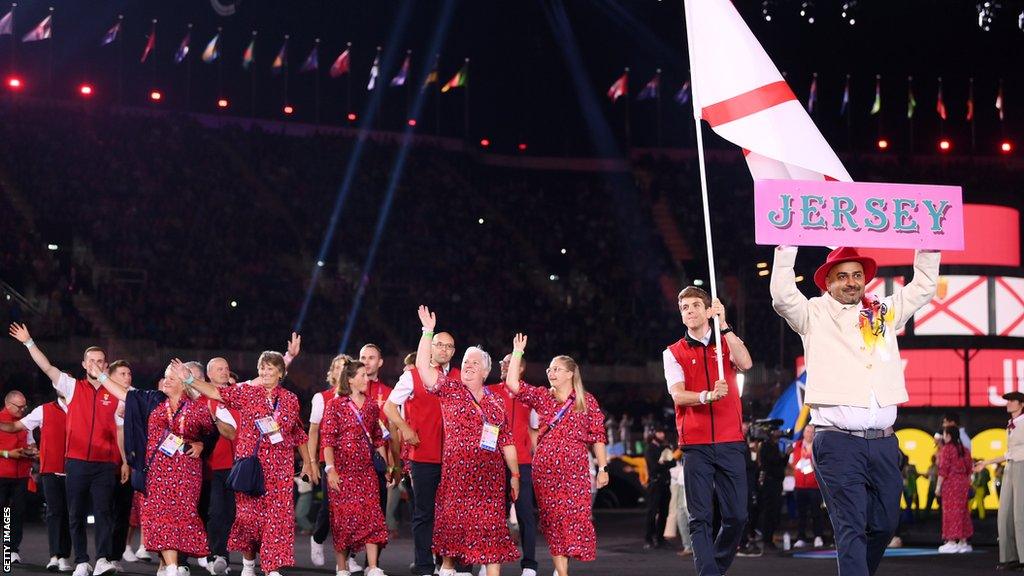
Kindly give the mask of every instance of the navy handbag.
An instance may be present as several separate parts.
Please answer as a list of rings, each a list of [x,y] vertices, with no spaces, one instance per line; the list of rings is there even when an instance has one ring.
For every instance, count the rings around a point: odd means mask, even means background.
[[[265,494],[265,481],[261,463],[258,458],[258,450],[262,437],[262,433],[258,438],[253,453],[249,456],[235,460],[227,479],[228,483],[235,492],[240,492],[256,498]]]

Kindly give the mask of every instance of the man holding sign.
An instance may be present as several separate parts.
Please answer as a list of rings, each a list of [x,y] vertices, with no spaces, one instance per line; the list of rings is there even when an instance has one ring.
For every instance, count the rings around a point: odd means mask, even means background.
[[[808,299],[797,289],[794,270],[797,248],[780,245],[775,252],[770,288],[774,308],[802,338],[805,353],[807,376],[804,402],[810,407],[811,421],[817,430],[813,443],[814,469],[833,524],[838,555],[839,573],[843,576],[874,574],[898,523],[902,487],[898,441],[893,431],[898,405],[908,400],[896,335],[917,310],[932,300],[937,283],[941,255],[935,250],[918,250],[915,257],[913,280],[887,298],[864,294],[865,286],[875,276],[877,265],[873,259],[860,256],[854,248],[836,248],[813,276],[824,295]]]

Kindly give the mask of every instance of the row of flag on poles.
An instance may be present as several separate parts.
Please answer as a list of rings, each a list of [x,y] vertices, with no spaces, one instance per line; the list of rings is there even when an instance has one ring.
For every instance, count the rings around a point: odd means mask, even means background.
[[[629,68],[612,83],[607,92],[607,96],[613,103],[629,95]],[[655,74],[635,97],[639,101],[661,98],[661,72],[659,68]],[[805,106],[808,113],[813,115],[818,107],[818,74],[813,73]],[[943,93],[943,80],[939,76],[938,81],[935,110],[938,117],[944,121],[949,119],[949,112]],[[974,79],[969,79],[968,94],[964,109],[964,117],[966,121],[973,121],[975,117]],[[913,119],[917,105],[912,77],[907,78],[907,95],[906,118]],[[847,115],[850,107],[850,88],[851,76],[847,73],[839,110],[839,116]],[[871,115],[881,114],[882,104],[881,75],[877,75],[874,96],[870,110]],[[690,81],[686,80],[675,93],[672,99],[680,105],[684,105],[691,101]],[[1003,83],[1000,79],[994,103],[1000,121],[1005,121],[1005,104]]]
[[[52,13],[43,19],[38,25],[22,37],[23,42],[46,40],[52,37]],[[329,69],[330,77],[337,78],[351,72],[350,64],[351,42],[333,61]],[[206,44],[201,54],[201,61],[211,64],[221,58],[221,28]],[[464,64],[439,90],[444,93],[468,85],[469,63],[467,58]],[[289,36],[285,35],[282,45],[271,62],[271,72],[280,73],[288,67]],[[192,43],[192,26],[190,23],[174,54],[174,62],[179,65],[189,56]],[[299,70],[303,73],[320,70],[320,40],[316,39],[312,48]],[[388,84],[392,87],[405,86],[408,79],[412,59],[411,51],[407,51],[404,62]],[[256,34],[253,30],[252,38],[242,53],[241,63],[242,69],[249,70],[256,64]],[[140,63],[146,63],[157,45],[156,22],[154,19],[140,57]],[[100,45],[105,46],[117,41],[122,32],[123,16],[118,16],[117,20],[102,37]],[[380,73],[380,46],[370,67],[367,90],[375,90]],[[14,7],[0,19],[0,35],[14,35]],[[421,88],[425,89],[440,80],[436,62],[434,69],[427,75]]]

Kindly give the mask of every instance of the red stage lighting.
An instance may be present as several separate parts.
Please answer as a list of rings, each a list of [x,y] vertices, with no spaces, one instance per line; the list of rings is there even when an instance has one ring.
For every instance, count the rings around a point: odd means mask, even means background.
[[[356,121],[357,117],[358,116],[354,113],[350,113],[352,112],[348,113],[347,118],[350,121]]]
[[[14,90],[18,90],[23,87],[23,83],[21,79],[17,77],[9,77],[7,80],[7,85],[10,89]]]
[[[79,88],[79,93],[83,96],[88,97],[93,94],[93,87],[88,84],[82,84]]]
[[[409,119],[407,123],[409,126],[414,127],[418,124],[417,123],[416,119]]]
[[[161,92],[157,90],[153,90],[150,94],[150,99],[155,102],[161,100],[162,98],[162,94]]]
[[[877,142],[877,145],[878,149],[883,151],[888,149],[889,145],[889,141],[887,139],[883,138],[879,138]]]
[[[489,139],[485,138],[484,138],[479,141],[481,147],[489,147],[491,143]]]
[[[938,146],[939,150],[943,152],[947,152],[951,150],[952,146],[951,140],[944,138],[939,141]]]
[[[1011,141],[1007,140],[1003,140],[1000,145],[1000,151],[1004,154],[1010,154],[1013,150],[1013,145]]]
[[[229,105],[229,101],[226,99],[222,98],[217,101],[217,106],[220,108],[227,108]]]
[[[528,147],[526,143],[519,143],[517,147],[520,152],[524,152],[526,151]]]
[[[290,115],[294,112],[294,108],[290,105],[286,105],[283,109],[284,114],[289,115]]]

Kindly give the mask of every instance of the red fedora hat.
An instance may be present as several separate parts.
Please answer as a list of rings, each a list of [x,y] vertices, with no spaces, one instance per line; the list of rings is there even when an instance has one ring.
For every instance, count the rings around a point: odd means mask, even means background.
[[[828,273],[835,265],[846,262],[859,262],[862,266],[864,270],[864,279],[865,285],[875,277],[877,269],[877,263],[871,257],[860,256],[855,248],[840,247],[835,249],[830,252],[825,262],[817,270],[814,275],[814,283],[823,291],[827,291],[826,278]]]

